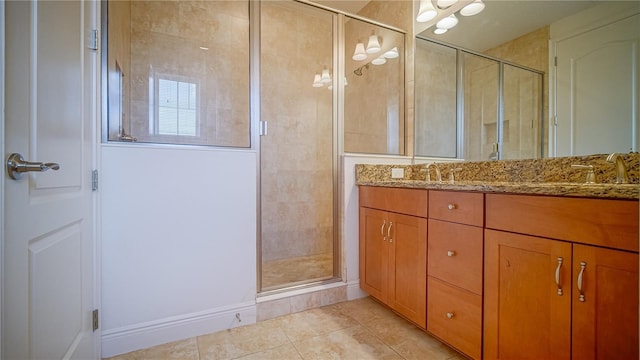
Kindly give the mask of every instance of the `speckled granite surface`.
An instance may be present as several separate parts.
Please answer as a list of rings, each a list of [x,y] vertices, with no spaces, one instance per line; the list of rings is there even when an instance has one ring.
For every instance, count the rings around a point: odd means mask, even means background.
[[[616,176],[614,164],[606,163],[607,154],[576,157],[568,157],[539,159],[472,162],[436,162],[442,176],[442,183],[436,183],[435,169],[430,168],[432,182],[426,182],[426,164],[408,165],[356,165],[356,180],[358,185],[364,185],[452,190],[566,196],[631,199],[638,199],[640,187],[640,154],[624,154],[623,158],[627,169],[630,184],[615,184]],[[587,170],[571,168],[571,164],[593,165],[597,184],[584,184]],[[391,179],[391,168],[404,168],[404,179]],[[450,169],[461,169],[455,173],[455,180],[453,184],[448,182]]]

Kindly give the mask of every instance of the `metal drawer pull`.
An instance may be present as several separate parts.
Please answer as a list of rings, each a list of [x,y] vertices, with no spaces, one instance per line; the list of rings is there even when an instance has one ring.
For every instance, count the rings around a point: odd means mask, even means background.
[[[448,312],[447,311],[446,316],[448,319],[451,319],[456,315],[452,312]]]
[[[457,208],[457,205],[455,204],[448,204],[448,206],[447,206],[449,210],[453,210]]]
[[[452,250],[448,250],[447,252],[447,256],[450,257],[452,257],[456,255],[456,252]]]
[[[583,261],[580,262],[581,269],[578,276],[577,281],[577,285],[579,293],[579,301],[584,302],[585,302],[585,296],[583,290],[583,279],[584,273],[587,263]]]
[[[384,229],[386,224],[386,220],[383,220],[383,223],[381,229],[381,235],[383,239],[383,241],[386,241],[386,238],[384,233]]]
[[[562,256],[557,258],[558,264],[555,273],[555,280],[557,287],[557,294],[560,296],[564,295],[563,294],[562,285],[561,287],[560,278],[560,270],[562,266],[563,260]]]
[[[387,230],[387,236],[389,240],[390,243],[394,241],[393,240],[391,236],[391,231],[393,224],[393,222],[391,222],[390,221],[389,226]]]

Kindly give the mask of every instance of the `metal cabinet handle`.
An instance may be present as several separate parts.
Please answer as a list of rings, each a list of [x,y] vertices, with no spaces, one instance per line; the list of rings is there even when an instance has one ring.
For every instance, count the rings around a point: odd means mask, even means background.
[[[58,163],[51,163],[33,162],[25,161],[21,154],[13,153],[8,157],[6,165],[7,173],[11,179],[18,180],[22,178],[24,172],[42,172],[50,169],[55,170],[61,169]]]
[[[447,206],[449,210],[453,210],[457,208],[457,205],[455,204],[448,204],[448,206]]]
[[[557,258],[558,264],[555,273],[555,280],[557,287],[557,294],[562,297],[563,293],[562,286],[560,280],[560,271],[562,266],[563,260],[562,256]]]
[[[390,243],[394,241],[393,240],[391,236],[391,231],[393,224],[393,222],[391,222],[390,221],[389,226],[387,230],[387,236],[389,240]]]
[[[456,255],[456,252],[452,250],[448,250],[447,252],[447,256],[450,257],[452,257]]]
[[[451,319],[456,315],[452,312],[448,312],[445,314],[448,319]]]
[[[585,302],[585,296],[583,290],[583,282],[584,272],[586,268],[587,263],[581,260],[580,265],[581,269],[578,275],[577,282],[577,286],[579,293],[579,301],[584,302]]]
[[[383,239],[383,241],[386,241],[386,238],[384,233],[384,229],[386,225],[386,220],[387,219],[383,220],[383,223],[381,229],[381,235]]]

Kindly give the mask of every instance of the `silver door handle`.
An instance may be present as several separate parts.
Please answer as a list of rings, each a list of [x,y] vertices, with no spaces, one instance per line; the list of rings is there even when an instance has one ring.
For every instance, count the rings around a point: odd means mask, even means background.
[[[50,169],[55,170],[59,170],[60,168],[59,164],[55,163],[51,163],[33,162],[25,161],[21,154],[13,153],[8,157],[6,166],[7,168],[7,172],[11,179],[17,180],[22,179],[23,173],[35,171],[36,172],[41,172],[46,171]]]

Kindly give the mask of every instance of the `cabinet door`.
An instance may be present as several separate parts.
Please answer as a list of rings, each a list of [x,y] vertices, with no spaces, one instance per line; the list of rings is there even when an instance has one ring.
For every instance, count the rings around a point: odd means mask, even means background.
[[[388,240],[390,246],[389,259],[389,305],[398,312],[422,327],[426,328],[426,284],[427,262],[427,219],[399,214],[388,213],[391,230]]]
[[[564,242],[492,230],[485,230],[485,248],[484,359],[569,359],[571,347],[571,245]],[[562,263],[559,267],[559,257]]]
[[[359,230],[359,261],[360,287],[372,296],[384,302],[387,302],[388,264],[388,243],[387,234],[390,225],[387,219],[387,213],[383,211],[362,207],[360,207]]]
[[[621,251],[576,244],[574,248],[573,274],[575,282],[572,306],[573,313],[572,334],[572,353],[574,359],[638,359],[638,295],[638,254]]]

